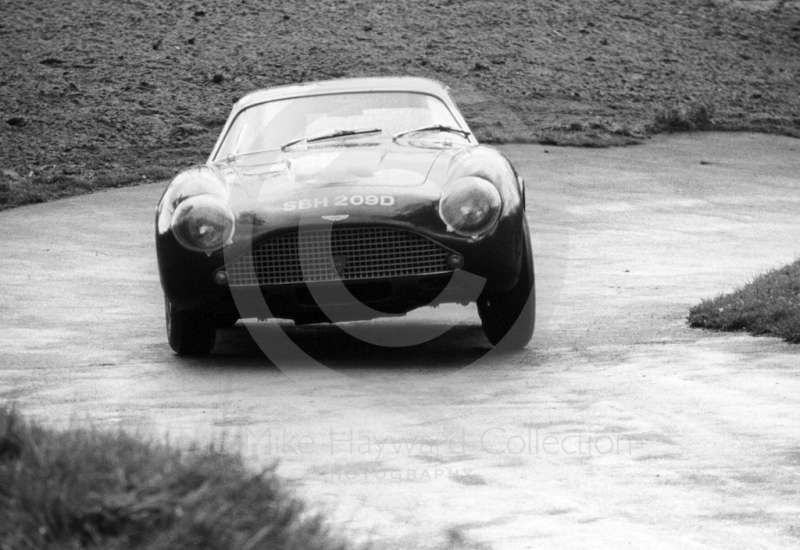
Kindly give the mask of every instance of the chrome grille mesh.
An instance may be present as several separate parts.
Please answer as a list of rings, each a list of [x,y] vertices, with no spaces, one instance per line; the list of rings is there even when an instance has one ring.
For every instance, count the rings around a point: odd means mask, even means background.
[[[226,266],[230,286],[268,285],[337,280],[371,279],[448,272],[446,261],[450,251],[426,238],[411,232],[383,227],[362,227],[358,228],[336,228],[332,230],[312,230],[286,234],[271,238],[256,246]]]

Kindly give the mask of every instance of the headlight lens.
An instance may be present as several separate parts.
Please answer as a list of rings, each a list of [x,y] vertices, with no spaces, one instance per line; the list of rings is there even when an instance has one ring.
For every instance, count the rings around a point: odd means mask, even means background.
[[[440,216],[450,229],[463,236],[478,237],[490,231],[494,226],[499,216],[502,202],[500,195],[495,186],[485,179],[477,177],[464,177],[455,180],[447,185],[442,194],[439,207]]]
[[[186,199],[179,204],[173,215],[171,226],[176,239],[186,248],[195,251],[210,252],[220,248],[232,237],[234,230],[234,216],[229,206],[218,196],[207,194],[203,194]]]

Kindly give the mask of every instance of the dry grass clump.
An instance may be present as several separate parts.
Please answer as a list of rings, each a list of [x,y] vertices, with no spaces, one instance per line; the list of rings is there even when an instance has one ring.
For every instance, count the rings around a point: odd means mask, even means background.
[[[772,335],[781,337],[792,343],[800,343],[800,260],[796,260],[793,264],[771,271],[756,278],[748,284],[732,293],[719,296],[710,300],[706,300],[691,309],[688,319],[691,326],[729,331],[745,330],[757,335]]]
[[[331,550],[348,548],[348,544],[330,534],[319,516],[308,514],[300,501],[288,494],[271,469],[255,476],[247,472],[239,457],[208,452],[186,455],[164,446],[148,444],[123,433],[106,433],[94,430],[51,431],[25,419],[7,407],[0,407],[0,546],[3,550],[84,548],[164,550],[311,549]]]
[[[694,102],[689,104],[677,103],[667,107],[663,107],[656,111],[653,132],[682,132],[702,130],[710,130],[714,129],[714,125],[713,116],[714,110],[712,106],[706,103],[700,102]]]

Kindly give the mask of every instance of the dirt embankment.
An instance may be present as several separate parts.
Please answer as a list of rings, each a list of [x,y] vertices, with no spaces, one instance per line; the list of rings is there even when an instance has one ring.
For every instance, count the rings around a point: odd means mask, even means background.
[[[448,83],[479,138],[488,141],[534,141],[595,146],[634,143],[654,132],[693,124],[721,129],[754,129],[800,136],[800,1],[677,0],[643,3],[637,0],[391,1],[322,0],[315,2],[132,1],[108,3],[100,0],[54,3],[41,0],[5,1],[0,31],[4,47],[0,52],[0,208],[168,176],[186,165],[203,161],[234,101],[252,89],[300,81],[366,75],[422,75]]]

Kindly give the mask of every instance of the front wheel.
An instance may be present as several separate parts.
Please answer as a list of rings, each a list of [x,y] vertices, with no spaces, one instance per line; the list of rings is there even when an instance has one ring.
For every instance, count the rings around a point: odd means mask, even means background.
[[[484,331],[491,344],[509,350],[523,348],[531,339],[534,331],[535,317],[535,281],[529,229],[525,222],[521,269],[517,283],[507,292],[487,294],[480,297],[477,302],[478,310]]]
[[[178,310],[165,299],[166,321],[167,334],[170,347],[179,355],[208,355],[214,347],[216,336],[216,325],[212,316],[202,312]]]

